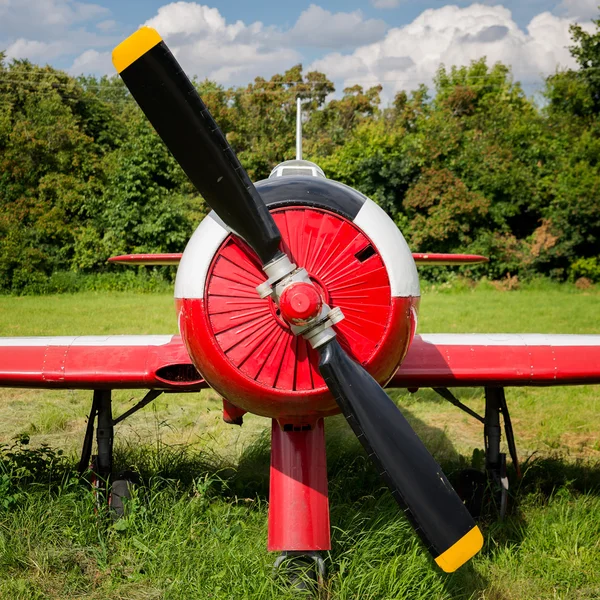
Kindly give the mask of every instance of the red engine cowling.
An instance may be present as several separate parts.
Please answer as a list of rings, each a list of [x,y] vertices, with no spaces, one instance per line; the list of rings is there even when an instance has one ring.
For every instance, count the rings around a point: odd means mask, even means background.
[[[260,299],[255,288],[266,280],[259,259],[245,243],[226,229],[212,212],[199,226],[184,252],[177,276],[176,294],[180,331],[194,364],[213,389],[239,408],[264,416],[298,424],[340,412],[319,373],[317,352],[301,337],[294,336],[272,299]],[[305,268],[327,305],[341,309],[345,317],[335,328],[339,341],[351,356],[360,363],[382,384],[390,379],[403,359],[415,332],[419,294],[416,268],[406,242],[394,224],[376,204],[350,189],[328,179],[310,184],[325,186],[330,198],[332,190],[360,197],[360,204],[348,202],[348,210],[340,210],[339,203],[323,202],[270,203],[271,212],[282,234],[282,247],[296,264]],[[280,197],[283,182],[277,182],[277,192]],[[258,190],[268,198],[269,187]]]

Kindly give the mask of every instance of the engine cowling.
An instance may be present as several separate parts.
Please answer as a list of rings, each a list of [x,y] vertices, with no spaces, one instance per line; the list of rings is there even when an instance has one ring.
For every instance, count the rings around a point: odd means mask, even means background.
[[[264,416],[297,423],[340,412],[319,373],[317,354],[303,338],[295,336],[272,299],[258,297],[256,289],[265,279],[259,259],[245,243],[230,233],[215,214],[211,213],[201,223],[187,245],[178,270],[175,291],[180,332],[195,366],[213,389],[239,408]],[[306,269],[324,303],[341,309],[345,318],[334,327],[340,343],[353,358],[362,364],[379,383],[384,384],[391,378],[404,357],[415,332],[419,297],[418,276],[412,255],[401,233],[381,208],[360,193],[342,184],[320,177],[287,176],[255,184],[282,233],[282,245],[294,263]]]

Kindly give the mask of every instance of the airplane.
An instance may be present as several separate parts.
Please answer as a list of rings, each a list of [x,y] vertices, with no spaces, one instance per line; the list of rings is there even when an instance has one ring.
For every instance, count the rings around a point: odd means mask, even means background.
[[[130,493],[131,476],[112,476],[114,427],[164,392],[195,392],[210,387],[222,397],[224,422],[241,426],[246,411],[271,419],[271,455],[267,550],[281,553],[275,563],[314,564],[314,577],[320,581],[325,577],[322,552],[331,549],[324,418],[342,413],[436,564],[445,572],[453,572],[479,552],[485,540],[468,507],[469,494],[489,480],[505,513],[507,497],[506,455],[500,451],[502,415],[510,455],[518,472],[518,459],[504,389],[509,386],[600,384],[600,335],[476,334],[417,334],[420,291],[416,264],[472,264],[488,260],[474,255],[413,254],[396,225],[376,203],[347,185],[328,179],[316,164],[302,159],[300,109],[298,113],[296,159],[278,164],[265,181],[252,182],[189,79],[156,30],[144,26],[113,49],[113,63],[136,102],[212,210],[198,226],[182,254],[147,254],[112,257],[114,263],[178,266],[174,294],[180,335],[142,335],[0,338],[0,387],[92,390],[93,396],[79,467],[82,474],[92,466],[99,498],[121,514]],[[430,388],[483,424],[486,456],[485,473],[470,473],[464,482],[471,492],[458,494],[397,407],[382,388]],[[140,402],[117,418],[112,415],[111,392],[118,389],[148,390]],[[485,413],[482,417],[458,400],[450,388],[476,386],[485,388]],[[91,457],[95,431],[97,452]]]

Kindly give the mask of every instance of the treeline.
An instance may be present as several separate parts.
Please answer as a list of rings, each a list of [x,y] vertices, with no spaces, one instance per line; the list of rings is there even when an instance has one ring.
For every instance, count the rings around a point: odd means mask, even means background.
[[[592,35],[574,25],[572,53],[580,69],[558,72],[545,80],[542,103],[528,98],[505,65],[488,66],[484,58],[464,68],[440,68],[431,91],[422,86],[409,93],[399,92],[390,107],[381,107],[381,87],[344,89],[342,98],[326,101],[334,86],[322,72],[303,73],[300,64],[268,80],[258,78],[247,87],[227,89],[208,81],[196,83],[201,94],[254,181],[265,178],[276,163],[295,156],[295,98],[302,97],[305,109],[304,156],[318,163],[330,177],[357,188],[378,202],[398,224],[414,251],[471,252],[490,256],[490,265],[470,269],[472,275],[493,277],[546,275],[560,280],[583,277],[600,282],[600,20]],[[52,278],[71,282],[80,275],[115,270],[105,263],[109,256],[127,252],[180,252],[207,208],[117,78],[70,77],[66,73],[20,60],[7,63],[0,54],[0,292],[44,291]]]

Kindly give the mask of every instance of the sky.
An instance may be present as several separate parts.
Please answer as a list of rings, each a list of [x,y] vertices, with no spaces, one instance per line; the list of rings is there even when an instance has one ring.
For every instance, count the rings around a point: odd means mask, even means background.
[[[67,0],[0,0],[0,50],[5,50],[7,58],[26,58],[38,64],[49,64],[73,74],[113,75],[110,53],[113,47],[143,24],[156,27],[189,76],[212,79],[226,86],[247,84],[257,76],[269,77],[299,63],[308,70],[323,70],[335,83],[338,90],[357,83],[366,87],[382,83],[384,101],[389,101],[397,91],[416,89],[420,83],[430,84],[440,62],[448,66],[466,64],[485,55],[490,64],[500,61],[511,66],[515,77],[531,92],[540,87],[544,77],[558,69],[575,66],[568,50],[570,24],[576,21],[592,32],[594,28],[590,20],[600,18],[599,0],[491,0],[447,2],[443,0],[323,0],[290,2],[285,0],[213,0],[206,3],[186,1],[168,2],[156,0],[98,0],[94,2]]]

